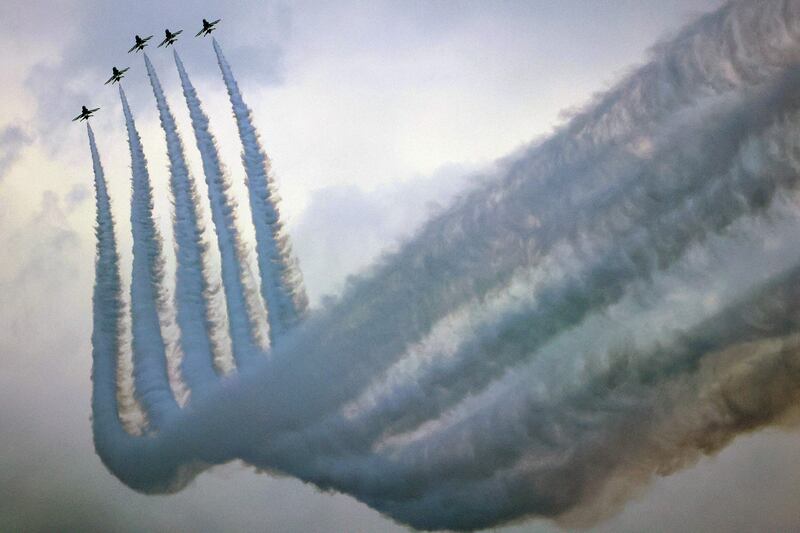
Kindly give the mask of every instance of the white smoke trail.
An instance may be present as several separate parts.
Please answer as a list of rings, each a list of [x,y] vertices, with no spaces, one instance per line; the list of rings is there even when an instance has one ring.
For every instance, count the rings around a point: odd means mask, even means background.
[[[92,336],[93,356],[92,379],[93,383],[92,418],[96,448],[100,449],[118,446],[118,441],[127,437],[118,413],[117,396],[117,362],[120,351],[120,335],[123,310],[122,293],[119,268],[119,260],[114,232],[114,223],[103,169],[91,126],[87,122],[87,128],[93,164],[96,205],[96,215],[97,259],[95,271],[95,284],[93,298],[93,331]]]
[[[167,418],[177,414],[179,409],[170,387],[165,347],[160,325],[159,307],[163,305],[161,290],[163,285],[164,269],[160,237],[156,230],[152,214],[152,192],[147,165],[141,142],[124,90],[120,85],[119,92],[125,117],[131,156],[132,182],[131,220],[133,239],[133,263],[131,285],[131,310],[135,393],[146,413],[151,427],[157,429],[163,426]]]
[[[248,358],[259,355],[259,343],[256,337],[248,304],[247,293],[252,289],[245,286],[246,273],[243,268],[246,263],[246,256],[236,225],[236,201],[229,192],[230,183],[219,158],[215,139],[209,128],[209,121],[201,106],[201,102],[178,54],[175,50],[173,55],[180,78],[185,99],[188,107],[197,145],[199,149],[209,193],[212,219],[216,231],[221,260],[221,272],[225,297],[229,319],[229,329],[234,359],[238,365],[245,365]]]
[[[174,199],[174,216],[173,220],[177,260],[175,297],[177,313],[177,322],[180,328],[180,344],[183,354],[181,365],[181,375],[195,395],[209,389],[218,379],[213,366],[214,355],[210,335],[215,326],[206,303],[209,290],[208,274],[204,271],[206,246],[198,213],[199,201],[194,179],[187,168],[182,141],[178,133],[176,125],[156,72],[148,56],[144,53],[144,61],[158,108],[161,125],[165,133],[169,162],[171,191]]]
[[[465,196],[398,251],[352,283],[342,298],[282,335],[270,358],[261,359],[119,456],[130,455],[124,466],[108,467],[126,483],[143,491],[174,490],[202,467],[240,457],[257,466],[287,473],[326,489],[343,491],[396,519],[419,528],[475,529],[529,516],[596,518],[598,502],[620,501],[619,497],[657,472],[669,472],[723,446],[738,433],[774,423],[797,406],[800,395],[800,237],[795,236],[800,165],[800,0],[769,0],[756,4],[737,1],[699,20],[654,52],[654,59],[579,114],[552,139],[519,155],[496,180]],[[266,160],[226,61],[214,43],[245,147],[244,164],[266,171]],[[251,192],[268,183],[264,171],[261,182],[248,181]]]
[[[243,146],[242,161],[246,172],[252,218],[256,236],[256,251],[261,278],[261,293],[267,307],[270,342],[274,346],[276,340],[287,332],[301,319],[307,308],[307,301],[299,270],[292,255],[290,243],[283,229],[278,206],[278,197],[272,182],[269,159],[261,146],[257,132],[252,123],[251,111],[246,105],[230,68],[215,38],[213,44],[229,96]]]

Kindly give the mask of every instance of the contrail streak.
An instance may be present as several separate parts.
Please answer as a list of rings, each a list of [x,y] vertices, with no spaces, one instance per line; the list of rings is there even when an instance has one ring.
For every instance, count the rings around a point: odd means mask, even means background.
[[[184,96],[188,107],[197,145],[199,149],[206,181],[208,187],[212,219],[216,231],[221,260],[221,272],[229,320],[229,328],[234,359],[239,366],[246,365],[247,360],[259,354],[258,342],[255,337],[247,301],[247,290],[243,281],[247,275],[242,266],[246,263],[245,254],[236,224],[236,203],[229,191],[230,183],[220,160],[215,139],[209,128],[209,121],[201,106],[201,102],[178,54],[175,50],[173,55],[180,78]]]
[[[118,446],[119,441],[127,437],[118,414],[117,395],[117,359],[120,352],[120,333],[123,310],[122,293],[119,268],[119,260],[114,232],[114,225],[104,172],[91,126],[87,122],[87,129],[93,165],[96,206],[96,224],[95,231],[97,239],[93,312],[92,355],[93,359],[92,374],[93,387],[92,408],[92,422],[97,450]]]
[[[215,326],[206,303],[209,287],[208,277],[204,271],[205,257],[205,245],[198,213],[199,202],[194,179],[189,172],[185,159],[183,144],[156,72],[148,56],[144,53],[144,60],[158,109],[161,125],[165,133],[170,172],[170,183],[174,201],[174,216],[173,221],[177,259],[175,295],[177,314],[177,322],[181,330],[180,343],[183,353],[180,373],[192,392],[196,394],[208,389],[217,379],[213,364],[213,350],[209,334]]]
[[[261,293],[267,307],[270,342],[274,346],[277,339],[293,327],[301,318],[307,308],[307,298],[304,291],[299,271],[292,256],[291,247],[282,227],[278,205],[278,198],[272,182],[269,159],[261,146],[257,132],[253,126],[251,112],[244,102],[236,81],[218,43],[214,38],[213,45],[229,96],[243,146],[242,161],[246,171],[252,220],[256,236],[256,252],[261,278]]]
[[[159,309],[163,304],[162,290],[164,274],[161,239],[156,230],[152,214],[153,197],[147,165],[141,142],[125,93],[120,85],[119,92],[125,117],[131,156],[132,184],[131,222],[133,238],[133,262],[131,286],[131,306],[135,393],[146,412],[150,426],[154,429],[162,427],[168,417],[175,415],[180,411],[170,387],[166,364],[167,360],[164,342],[160,325]]]

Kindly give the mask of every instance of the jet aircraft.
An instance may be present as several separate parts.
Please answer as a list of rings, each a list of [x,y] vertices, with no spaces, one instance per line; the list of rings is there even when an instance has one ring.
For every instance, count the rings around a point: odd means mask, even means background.
[[[212,22],[208,22],[206,19],[202,19],[203,27],[196,35],[196,37],[204,36],[209,34],[216,29],[215,25],[221,21],[221,19],[218,19]]]
[[[147,47],[147,42],[153,37],[152,35],[144,38],[142,38],[138,35],[135,35],[135,42],[134,46],[129,49],[128,53],[132,53],[135,49],[136,51],[143,50],[146,45]]]
[[[109,83],[113,84],[120,81],[124,77],[124,73],[128,71],[130,67],[119,70],[114,66],[112,69],[112,76],[104,83],[109,85]]]
[[[82,112],[71,121],[81,121],[86,120],[91,117],[92,117],[94,112],[101,108],[89,109],[88,110],[86,106],[82,106]]]
[[[166,45],[167,48],[171,44],[175,43],[178,35],[182,33],[182,30],[178,30],[177,32],[173,33],[166,29],[165,32],[165,39],[157,46],[160,47]]]

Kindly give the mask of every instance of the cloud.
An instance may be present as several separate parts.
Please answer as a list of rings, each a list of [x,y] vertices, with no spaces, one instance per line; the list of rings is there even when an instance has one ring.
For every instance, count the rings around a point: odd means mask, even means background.
[[[72,210],[78,207],[91,197],[91,191],[86,185],[80,184],[75,184],[67,193],[65,196],[66,205],[68,210]]]
[[[26,133],[23,129],[17,126],[8,126],[0,131],[0,181],[4,177],[19,157],[21,151],[27,146],[33,142],[32,137]]]
[[[449,205],[469,184],[477,182],[478,170],[468,165],[447,165],[431,176],[381,186],[369,191],[355,186],[333,186],[320,189],[312,193],[308,206],[301,217],[290,228],[305,282],[313,302],[318,306],[323,299],[341,293],[350,274],[362,271],[376,262],[381,255],[393,252],[418,229],[423,222]]]

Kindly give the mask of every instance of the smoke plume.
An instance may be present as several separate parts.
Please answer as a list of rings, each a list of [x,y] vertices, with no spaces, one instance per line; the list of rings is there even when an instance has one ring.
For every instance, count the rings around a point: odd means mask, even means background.
[[[205,468],[239,458],[263,470],[291,475],[324,489],[345,492],[398,521],[420,529],[476,530],[532,516],[585,526],[609,514],[653,476],[669,474],[721,449],[741,433],[796,419],[800,388],[800,211],[800,0],[768,0],[756,3],[735,0],[654,47],[651,59],[587,106],[551,137],[503,161],[498,175],[460,197],[397,250],[354,279],[340,298],[310,312],[280,217],[268,160],[221,45],[213,43],[240,135],[271,341],[267,358],[256,342],[242,263],[247,259],[235,226],[235,203],[203,107],[176,52],[175,58],[209,190],[237,372],[198,385],[205,391],[180,408],[170,391],[158,318],[163,271],[144,156],[127,102],[121,91],[132,157],[134,257],[132,299],[135,390],[148,416],[148,431],[139,437],[124,432],[113,395],[122,309],[113,223],[96,146],[89,129],[97,192],[98,264],[95,299],[93,426],[98,454],[119,480],[143,492],[177,491]],[[183,376],[192,388],[191,365],[212,369],[208,320],[196,192],[183,159],[181,142],[152,66],[146,58],[167,141],[175,205],[179,260],[177,305],[187,366]]]

